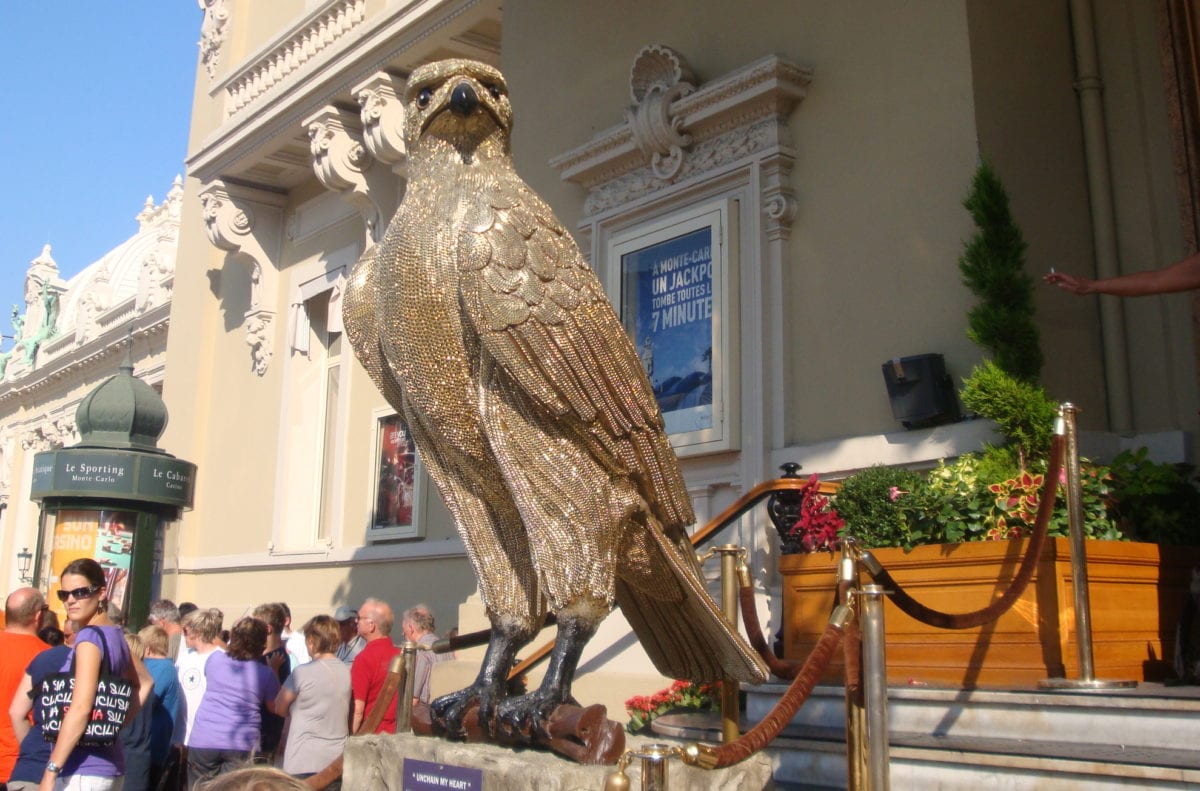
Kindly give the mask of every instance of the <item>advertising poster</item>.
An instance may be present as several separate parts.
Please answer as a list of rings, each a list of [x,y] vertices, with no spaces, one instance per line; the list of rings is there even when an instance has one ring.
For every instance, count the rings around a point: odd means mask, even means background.
[[[414,520],[414,511],[417,456],[415,447],[400,416],[392,415],[378,419],[378,474],[376,503],[373,527],[377,529],[410,526]]]
[[[663,414],[668,434],[706,430],[713,426],[713,290],[712,225],[621,255],[623,320],[646,370]]]
[[[64,567],[74,560],[85,557],[93,558],[100,564],[106,573],[110,605],[114,605],[124,613],[126,606],[126,594],[131,563],[136,514],[132,512],[87,510],[69,511],[58,511],[48,572],[49,586],[48,602],[61,619],[65,616],[65,606],[54,593],[59,587],[59,574]]]

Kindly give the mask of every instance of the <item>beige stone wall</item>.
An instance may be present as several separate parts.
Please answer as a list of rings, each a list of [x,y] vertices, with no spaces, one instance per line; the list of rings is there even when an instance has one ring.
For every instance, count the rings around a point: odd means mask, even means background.
[[[784,361],[789,392],[786,439],[791,444],[894,429],[879,366],[890,357],[942,351],[953,371],[963,374],[978,355],[962,333],[962,312],[967,295],[959,284],[954,262],[968,222],[959,204],[976,158],[968,33],[964,8],[939,2],[851,6],[822,3],[757,2],[735,12],[721,3],[702,10],[693,3],[605,3],[582,8],[551,3],[517,2],[505,5],[505,67],[517,114],[514,149],[518,167],[571,225],[579,216],[582,198],[577,188],[559,183],[545,161],[621,121],[621,110],[628,104],[628,71],[636,53],[646,43],[666,43],[684,54],[703,81],[715,79],[771,52],[815,70],[808,96],[793,114],[791,126],[797,157],[792,180],[800,203],[785,276],[789,350]],[[570,68],[546,69],[545,61],[581,64]],[[537,49],[542,59],[520,55]]]
[[[461,561],[454,559],[423,559],[409,562],[360,563],[232,569],[164,579],[163,595],[178,602],[192,601],[204,607],[217,607],[224,612],[226,629],[260,602],[286,601],[292,611],[294,628],[299,628],[313,615],[332,614],[337,606],[346,605],[357,609],[367,597],[379,598],[392,605],[397,621],[392,633],[396,642],[404,641],[398,621],[403,609],[418,603],[426,603],[434,614],[439,632],[444,632],[458,624],[458,604],[463,598],[462,590],[473,588],[473,576]]]

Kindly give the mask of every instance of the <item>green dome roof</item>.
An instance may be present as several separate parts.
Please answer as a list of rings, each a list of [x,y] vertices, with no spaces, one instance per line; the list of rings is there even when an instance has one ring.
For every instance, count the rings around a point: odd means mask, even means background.
[[[168,417],[166,407],[161,397],[152,387],[133,375],[132,366],[127,360],[118,373],[99,385],[81,401],[76,413],[76,424],[81,437],[77,447],[99,447],[119,449],[135,449],[163,453],[157,446],[157,441],[165,429]]]

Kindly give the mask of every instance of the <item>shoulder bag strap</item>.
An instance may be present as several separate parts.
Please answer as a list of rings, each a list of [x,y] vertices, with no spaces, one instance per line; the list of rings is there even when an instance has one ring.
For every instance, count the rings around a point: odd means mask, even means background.
[[[111,662],[109,658],[109,651],[103,629],[99,627],[91,627],[95,629],[100,638],[102,646],[102,652],[101,675],[108,675],[112,673]]]
[[[107,641],[103,631],[100,627],[90,625],[83,628],[94,630],[100,638],[102,650],[102,661],[100,671],[101,675],[107,674],[111,674],[111,663],[109,662]],[[72,661],[71,670],[73,676],[74,672],[76,657],[75,648],[72,646]],[[77,636],[83,633],[81,629]]]

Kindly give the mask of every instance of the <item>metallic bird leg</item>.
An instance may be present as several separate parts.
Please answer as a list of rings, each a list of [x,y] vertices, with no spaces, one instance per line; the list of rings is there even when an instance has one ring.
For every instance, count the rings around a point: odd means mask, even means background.
[[[548,738],[547,723],[554,710],[563,703],[576,703],[571,694],[571,688],[583,649],[595,632],[599,622],[595,616],[560,613],[556,616],[558,625],[556,640],[542,684],[534,692],[504,701],[498,708],[497,717],[499,727],[512,735],[532,736],[534,729],[544,738]]]
[[[534,632],[531,628],[493,618],[492,635],[479,673],[472,686],[438,698],[430,704],[434,722],[442,727],[450,736],[461,738],[466,736],[463,721],[472,704],[478,704],[478,722],[490,736],[495,734],[495,718],[497,706],[506,695],[508,673],[520,648],[530,640]]]

